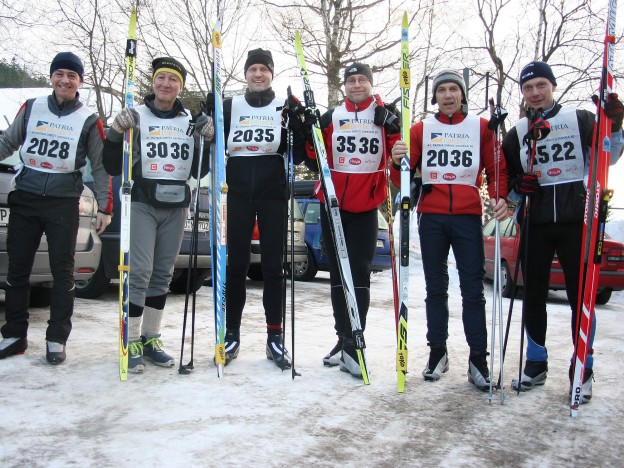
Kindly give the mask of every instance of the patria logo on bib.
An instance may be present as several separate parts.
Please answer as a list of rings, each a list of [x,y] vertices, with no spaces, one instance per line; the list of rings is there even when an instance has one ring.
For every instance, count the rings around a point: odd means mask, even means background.
[[[154,126],[150,125],[148,129],[148,133],[150,137],[165,137],[185,135],[185,131],[179,127],[166,125],[164,126]]]
[[[274,118],[273,116],[254,116],[247,115],[239,117],[239,125],[262,125],[264,126],[268,125],[272,125]]]
[[[70,135],[73,131],[73,127],[70,125],[60,124],[52,122],[38,120],[34,130],[37,132],[44,132],[51,136],[65,136]]]

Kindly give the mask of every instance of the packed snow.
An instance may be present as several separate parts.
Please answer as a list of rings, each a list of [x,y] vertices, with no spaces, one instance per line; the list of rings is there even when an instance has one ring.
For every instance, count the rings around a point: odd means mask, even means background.
[[[424,284],[416,233],[413,229],[409,305],[409,371],[404,394],[397,393],[395,363],[396,342],[390,271],[374,274],[366,339],[371,378],[370,386],[344,372],[323,366],[322,358],[335,344],[327,273],[322,273],[311,283],[296,282],[296,331],[295,366],[301,376],[292,380],[290,371],[283,372],[264,356],[266,336],[261,298],[262,283],[248,281],[247,303],[242,322],[240,355],[218,380],[213,362],[214,332],[211,289],[205,285],[197,295],[194,371],[189,375],[178,374],[184,295],[169,295],[162,336],[167,350],[176,356],[176,367],[165,369],[147,363],[144,375],[129,375],[127,382],[119,381],[117,347],[118,295],[114,285],[100,301],[76,299],[73,331],[67,345],[67,362],[53,368],[44,358],[47,309],[31,309],[28,351],[0,362],[0,408],[0,465],[9,467],[136,466],[450,466],[620,466],[624,445],[622,441],[624,400],[620,359],[624,346],[624,292],[615,292],[609,304],[597,307],[598,327],[595,344],[595,369],[594,397],[573,420],[569,414],[570,311],[563,292],[551,293],[549,300],[549,375],[545,386],[519,395],[510,389],[510,381],[518,372],[521,298],[515,301],[504,379],[504,405],[496,391],[492,401],[466,381],[468,349],[463,333],[458,279],[451,255],[449,370],[439,382],[425,382],[420,374],[429,355],[425,337]],[[492,286],[485,283],[488,324],[491,320]],[[188,363],[191,341],[185,340],[184,363]],[[287,331],[287,345],[292,350],[289,311]],[[508,300],[504,300],[503,316],[507,317]]]

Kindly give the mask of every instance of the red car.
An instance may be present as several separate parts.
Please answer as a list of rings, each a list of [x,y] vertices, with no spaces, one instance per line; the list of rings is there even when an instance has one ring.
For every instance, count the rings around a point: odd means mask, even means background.
[[[613,291],[624,290],[624,244],[605,238],[596,304],[604,305],[608,302]],[[511,297],[511,291],[513,284],[513,276],[515,272],[520,234],[519,226],[510,217],[500,223],[501,253],[501,280],[503,292],[503,297]],[[491,220],[483,227],[483,235],[485,251],[485,264],[486,278],[492,280],[494,268],[493,262],[494,256],[495,226],[495,220]],[[565,284],[563,271],[556,256],[552,263],[550,282],[550,289],[557,290],[565,290]],[[522,273],[520,269],[518,277],[518,284],[522,286]]]

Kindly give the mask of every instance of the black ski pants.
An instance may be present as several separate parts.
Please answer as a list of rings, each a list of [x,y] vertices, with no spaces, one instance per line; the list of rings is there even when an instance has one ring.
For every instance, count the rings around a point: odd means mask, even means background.
[[[355,295],[362,331],[366,326],[366,320],[370,302],[370,284],[371,266],[376,249],[378,231],[377,208],[369,211],[360,213],[354,213],[340,210],[340,212],[347,250],[355,291]],[[324,247],[329,262],[331,290],[331,297],[336,333],[340,336],[352,337],[352,330],[337,258],[326,210],[324,206],[321,210],[321,223]]]
[[[228,195],[227,206],[228,213],[227,220],[228,262],[227,273],[226,302],[227,306],[226,323],[227,330],[235,331],[240,329],[242,315],[246,300],[246,278],[250,263],[250,250],[254,223],[257,217],[260,237],[261,255],[261,264],[264,280],[263,303],[267,325],[275,330],[281,326],[282,318],[283,277],[283,256],[287,207],[285,199],[248,199]]]
[[[27,337],[29,312],[28,311],[30,286],[29,281],[36,253],[45,232],[47,240],[50,268],[54,280],[46,340],[65,344],[72,329],[71,317],[73,313],[74,299],[74,279],[73,275],[76,240],[79,222],[79,199],[72,197],[49,197],[17,190],[9,195],[10,214],[7,241],[7,247],[9,262],[5,303],[6,323],[1,330],[3,337]]]
[[[526,278],[524,292],[524,299],[526,330],[529,337],[527,348],[527,359],[538,361],[548,360],[545,347],[547,327],[547,310],[546,306],[549,290],[551,267],[553,258],[556,253],[564,273],[566,292],[572,313],[571,322],[572,341],[575,339],[576,321],[576,310],[578,302],[578,291],[583,223],[554,223],[530,225],[529,230],[527,263],[523,268],[523,277]]]

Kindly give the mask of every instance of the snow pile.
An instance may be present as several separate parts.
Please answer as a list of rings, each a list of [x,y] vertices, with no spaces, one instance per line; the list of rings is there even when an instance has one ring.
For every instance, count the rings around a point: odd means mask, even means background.
[[[198,294],[196,342],[192,375],[180,376],[176,368],[162,369],[148,363],[144,375],[129,375],[127,382],[119,382],[117,358],[118,293],[114,287],[100,301],[76,300],[73,331],[67,346],[67,362],[54,368],[44,358],[47,310],[31,309],[27,354],[0,361],[1,466],[58,467],[72,465],[95,466],[331,466],[385,466],[566,465],[617,466],[621,463],[624,391],[621,382],[624,294],[616,292],[608,304],[597,309],[599,324],[595,345],[595,371],[594,400],[580,410],[579,419],[569,418],[568,371],[570,352],[570,311],[563,293],[552,293],[548,307],[549,376],[545,386],[517,396],[508,386],[518,371],[521,299],[515,300],[504,380],[506,401],[502,406],[497,395],[490,405],[486,395],[469,384],[466,377],[468,348],[463,334],[458,279],[451,267],[449,341],[450,369],[438,383],[425,382],[420,373],[429,355],[425,337],[424,282],[421,263],[412,257],[409,295],[409,371],[404,395],[396,393],[395,330],[390,271],[373,275],[366,339],[372,381],[369,386],[335,368],[322,367],[322,358],[335,344],[327,273],[308,283],[296,283],[296,368],[302,375],[292,382],[290,372],[282,372],[265,358],[265,331],[261,283],[250,282],[241,332],[241,353],[218,381],[213,363],[214,338],[211,288],[203,287]],[[164,320],[163,339],[167,350],[179,360],[184,296],[170,295]],[[487,316],[490,322],[492,289],[486,284]],[[188,361],[190,349],[187,340],[184,363]],[[291,332],[289,316],[287,335],[289,349]]]

